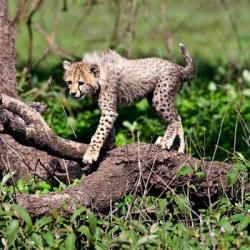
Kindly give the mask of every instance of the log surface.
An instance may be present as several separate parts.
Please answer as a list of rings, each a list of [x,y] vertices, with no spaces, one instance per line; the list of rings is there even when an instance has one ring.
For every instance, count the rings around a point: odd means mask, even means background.
[[[19,195],[17,198],[18,203],[29,211],[32,216],[39,216],[50,213],[51,209],[56,209],[64,214],[73,213],[78,204],[100,211],[108,210],[112,204],[121,199],[126,195],[131,193],[140,195],[151,194],[159,196],[168,191],[185,190],[192,185],[197,189],[189,189],[190,196],[200,199],[207,199],[208,195],[208,188],[210,197],[226,192],[229,188],[227,178],[227,174],[233,167],[232,165],[218,162],[203,162],[189,156],[172,151],[171,152],[160,149],[154,145],[144,144],[132,144],[110,150],[107,154],[106,158],[101,161],[98,170],[83,178],[79,186],[69,188],[62,192],[45,195]],[[187,175],[179,177],[176,175],[183,166],[190,167],[194,170]],[[204,177],[198,177],[195,173],[204,171]]]

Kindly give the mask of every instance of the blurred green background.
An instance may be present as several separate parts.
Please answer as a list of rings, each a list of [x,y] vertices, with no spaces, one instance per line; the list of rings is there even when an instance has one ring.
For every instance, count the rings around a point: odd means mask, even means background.
[[[210,159],[231,160],[236,158],[247,159],[250,155],[249,148],[250,108],[250,73],[249,69],[250,55],[250,19],[249,14],[250,4],[249,0],[213,0],[209,1],[195,0],[184,1],[158,0],[148,1],[144,0],[118,1],[85,0],[52,1],[44,0],[32,17],[31,27],[33,40],[31,46],[27,23],[30,13],[35,9],[37,1],[10,1],[11,16],[15,21],[19,93],[23,99],[44,102],[49,106],[45,116],[50,126],[61,136],[85,142],[89,141],[95,130],[99,120],[100,112],[94,100],[77,101],[68,96],[66,88],[62,80],[62,60],[69,57],[73,60],[79,60],[86,51],[114,49],[123,55],[132,58],[138,58],[150,56],[159,57],[183,64],[178,43],[182,42],[187,46],[194,61],[196,72],[193,80],[183,84],[176,100],[177,108],[182,118],[185,131],[186,148],[187,152],[193,155]],[[143,100],[131,107],[123,107],[119,109],[119,117],[116,123],[116,144],[121,145],[136,141],[151,142],[164,133],[164,125],[155,113],[149,107],[146,100]],[[48,79],[51,75],[54,79],[52,88],[48,83]],[[17,11],[24,8],[23,14]],[[64,113],[62,105],[66,111],[67,117]]]

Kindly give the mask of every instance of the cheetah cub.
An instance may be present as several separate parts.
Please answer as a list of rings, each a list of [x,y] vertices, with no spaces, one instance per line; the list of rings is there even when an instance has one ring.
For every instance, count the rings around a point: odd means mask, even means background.
[[[193,67],[192,60],[185,46],[180,44],[181,51],[186,65],[184,67],[159,58],[150,58],[130,60],[123,57],[111,50],[107,52],[94,52],[85,54],[82,61],[73,63],[66,61],[63,62],[64,71],[64,79],[68,86],[70,94],[75,97],[81,99],[87,96],[92,96],[98,99],[99,106],[101,110],[101,117],[96,131],[92,138],[88,148],[83,157],[83,163],[90,164],[97,160],[101,149],[104,144],[110,142],[114,139],[114,130],[113,126],[117,116],[117,104],[124,104],[129,105],[147,96],[149,102],[167,125],[167,128],[164,135],[156,140],[156,144],[163,149],[170,150],[176,137],[179,137],[180,144],[178,150],[180,152],[184,152],[185,144],[181,119],[174,107],[174,99],[179,88],[180,82],[191,79],[193,75]]]

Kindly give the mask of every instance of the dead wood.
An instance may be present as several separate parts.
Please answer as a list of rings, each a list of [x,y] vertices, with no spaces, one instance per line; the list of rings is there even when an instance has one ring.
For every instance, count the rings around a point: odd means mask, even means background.
[[[211,197],[219,194],[228,190],[227,173],[231,170],[233,166],[228,164],[216,162],[203,162],[189,156],[172,151],[161,150],[154,145],[142,144],[133,144],[111,150],[106,156],[106,159],[100,162],[98,170],[84,178],[79,186],[69,188],[62,192],[58,193],[51,193],[47,195],[17,195],[17,202],[22,206],[28,210],[31,215],[38,216],[49,214],[53,208],[64,214],[72,213],[79,204],[100,211],[108,210],[112,204],[122,198],[127,194],[134,192],[138,194],[153,194],[159,196],[170,190],[175,194],[176,190],[185,190],[189,189],[190,196],[206,200],[209,188]],[[179,177],[175,177],[182,166],[192,166],[193,172],[185,176]],[[207,177],[199,178],[195,172],[203,170]],[[195,186],[196,190],[188,188],[192,185]]]
[[[111,204],[121,199],[123,196],[132,192],[139,194],[150,194],[161,195],[168,191],[174,192],[179,189],[187,189],[191,186],[196,187],[189,190],[189,194],[194,197],[204,198],[213,196],[229,190],[227,175],[233,167],[233,165],[217,162],[204,162],[187,155],[178,153],[174,151],[161,150],[154,145],[142,144],[134,144],[114,149],[110,151],[96,163],[94,167],[98,166],[98,170],[89,175],[84,178],[79,186],[71,188],[59,193],[53,193],[46,195],[17,195],[17,202],[24,207],[34,216],[38,216],[49,213],[52,208],[56,209],[63,213],[69,213],[73,212],[77,205],[83,205],[101,211],[109,208]],[[3,125],[3,132],[11,135],[14,139],[20,143],[38,148],[54,156],[74,161],[78,164],[71,169],[80,168],[80,160],[87,147],[87,145],[61,138],[56,135],[48,126],[39,112],[21,101],[1,94],[0,119]],[[177,177],[177,172],[184,166],[188,166],[192,168],[192,172],[185,176]],[[196,174],[198,172],[204,172],[204,176],[199,178]]]
[[[5,109],[0,108],[0,112],[3,117],[0,121],[0,178],[7,173],[12,172],[16,173],[12,181],[19,178],[29,178],[32,176],[47,180],[51,178],[58,181],[64,179],[67,181],[81,175],[81,167],[75,162],[63,160],[56,157],[50,156],[47,152],[39,150],[33,147],[28,147],[18,143],[18,140],[22,141],[22,138],[19,138],[19,133],[27,124],[27,134],[29,134],[29,128],[31,128],[31,121],[27,119],[29,114],[26,109],[32,109],[27,104],[24,108],[22,104],[19,108],[23,108],[26,113],[23,118],[14,112],[9,111]],[[17,97],[16,82],[15,53],[15,45],[14,28],[8,13],[8,0],[0,0],[0,81],[0,94],[5,94],[13,97]],[[17,133],[16,133],[14,137],[19,139],[15,140],[12,137],[5,133],[5,128],[9,127],[5,124],[1,124],[4,120],[14,126]],[[16,17],[18,19],[25,14],[29,7],[31,2],[29,1],[20,1],[26,6],[19,5],[19,12]],[[45,107],[36,103],[30,103],[31,106],[41,113],[44,111]],[[37,9],[36,4],[30,14],[30,19]],[[7,97],[6,99],[8,104],[10,104],[12,99]],[[18,125],[15,128],[14,123]],[[39,0],[39,4],[43,1]]]
[[[15,172],[14,180],[21,178],[28,178],[33,177],[40,180],[44,180],[53,183],[60,181],[67,182],[72,181],[82,175],[82,166],[76,161],[80,159],[87,146],[76,142],[66,140],[55,135],[53,131],[48,126],[41,115],[45,110],[45,106],[34,102],[26,104],[21,101],[5,95],[0,95],[0,121],[1,125],[0,132],[0,146],[1,150],[0,155],[0,176],[4,176],[8,172]],[[58,147],[53,146],[54,142],[58,143]],[[74,161],[69,161],[73,159]]]
[[[37,148],[48,152],[52,155],[65,159],[74,160],[80,160],[87,147],[87,145],[64,139],[56,135],[48,126],[39,112],[34,109],[21,101],[10,97],[5,95],[1,95],[0,106],[1,104],[0,115],[0,120],[4,127],[4,132],[11,135],[19,142],[26,145],[33,146]]]
[[[9,135],[0,133],[0,146],[1,150],[0,155],[0,178],[7,174],[11,172],[15,172],[10,184],[15,184],[16,181],[21,178],[29,180],[30,178],[34,178],[35,181],[39,181],[43,180],[50,183],[52,186],[57,185],[61,182],[68,183],[73,182],[76,178],[80,178],[83,172],[80,165],[76,162],[58,158],[50,155],[46,152],[35,148],[30,146],[25,146],[19,143],[15,140]]]

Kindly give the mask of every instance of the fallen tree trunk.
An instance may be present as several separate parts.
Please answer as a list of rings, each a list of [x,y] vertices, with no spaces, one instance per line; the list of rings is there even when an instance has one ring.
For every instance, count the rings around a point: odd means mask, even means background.
[[[203,162],[189,156],[172,151],[161,150],[154,145],[142,144],[133,144],[114,149],[108,152],[105,160],[101,161],[98,170],[89,175],[84,178],[79,186],[71,188],[59,193],[53,193],[46,195],[21,195],[17,196],[17,202],[22,206],[28,210],[31,215],[38,216],[49,214],[52,209],[56,209],[63,214],[73,213],[78,205],[83,205],[99,211],[107,210],[115,202],[119,200],[129,193],[139,194],[140,195],[153,194],[159,196],[163,195],[165,192],[170,191],[174,194],[178,189],[185,190],[189,189],[189,194],[194,197],[207,200],[207,196],[212,197],[221,193],[229,190],[227,175],[233,166],[228,164],[216,162]],[[177,174],[183,166],[191,167],[188,175],[177,177]],[[199,178],[196,173],[204,171],[204,176]],[[197,189],[189,188],[191,185]]]
[[[17,198],[18,203],[27,209],[32,215],[37,216],[49,213],[51,209],[57,209],[63,213],[72,213],[77,205],[83,205],[98,210],[104,210],[109,208],[111,204],[119,200],[125,195],[130,193],[141,194],[153,193],[157,195],[163,194],[168,191],[176,192],[173,190],[188,188],[192,185],[194,188],[189,190],[189,194],[196,197],[205,198],[213,196],[229,190],[227,175],[232,169],[233,165],[217,162],[204,162],[186,155],[171,151],[161,150],[154,145],[142,144],[134,144],[116,148],[101,156],[98,162],[91,167],[95,169],[98,165],[98,170],[89,175],[84,178],[79,186],[71,188],[59,193],[53,193],[46,195],[18,195]],[[48,126],[42,117],[40,113],[33,108],[17,99],[1,95],[0,119],[3,125],[3,132],[9,134],[21,143],[27,145],[46,151],[51,155],[65,159],[69,159],[73,162],[77,163],[77,167],[82,166],[80,162],[87,145],[61,138],[56,135]],[[187,175],[178,177],[178,172],[184,166],[189,168]],[[202,177],[196,173],[203,173]]]

